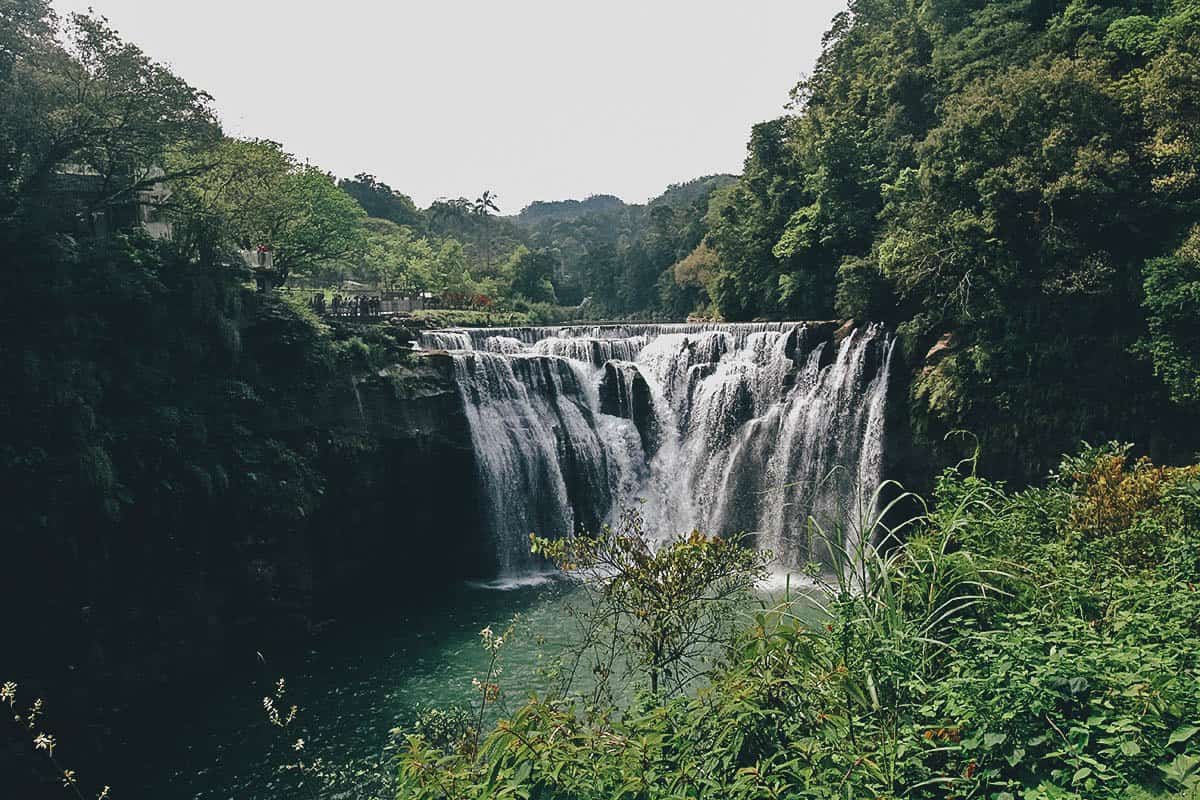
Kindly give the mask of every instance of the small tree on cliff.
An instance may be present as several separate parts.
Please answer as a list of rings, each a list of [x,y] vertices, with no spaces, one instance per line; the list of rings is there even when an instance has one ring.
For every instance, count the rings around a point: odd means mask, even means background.
[[[668,683],[673,691],[681,691],[698,672],[696,665],[703,655],[732,642],[736,610],[748,598],[751,588],[765,576],[770,555],[744,546],[738,539],[712,537],[696,532],[657,544],[645,533],[643,516],[635,509],[625,509],[616,527],[604,526],[598,535],[550,540],[531,535],[531,550],[549,559],[574,580],[591,588],[592,607],[587,615],[590,645],[609,641],[623,645],[633,667],[644,670],[654,694]],[[603,680],[605,669],[595,670]]]

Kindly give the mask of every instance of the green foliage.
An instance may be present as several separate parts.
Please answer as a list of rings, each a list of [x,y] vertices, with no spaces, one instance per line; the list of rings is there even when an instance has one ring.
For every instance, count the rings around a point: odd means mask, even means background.
[[[446,242],[453,241],[461,254],[462,267],[456,275],[466,272],[476,280],[500,280],[503,266],[519,246],[525,243],[522,233],[512,218],[499,216],[498,197],[491,190],[485,190],[473,201],[465,197],[434,201],[424,214],[426,228],[431,239]]]
[[[550,279],[557,297],[565,303],[586,303],[580,314],[594,318],[616,318],[626,316],[644,319],[664,313],[678,320],[708,300],[697,283],[679,287],[674,282],[673,265],[700,245],[706,231],[705,217],[712,194],[730,183],[730,176],[712,176],[673,186],[643,206],[629,205],[602,196],[579,202],[535,203],[516,218],[527,231],[529,246],[536,252],[544,252],[556,262]]]
[[[1153,363],[1155,372],[1168,386],[1175,401],[1195,408],[1200,402],[1200,225],[1191,230],[1185,242],[1173,256],[1149,260],[1145,268],[1143,307],[1147,314],[1149,334],[1140,344],[1140,349],[1147,354]]]
[[[397,225],[416,228],[420,228],[424,221],[419,210],[410,197],[393,189],[387,184],[366,173],[360,173],[352,179],[343,179],[338,182],[338,187],[356,201],[369,217],[387,220]]]
[[[57,173],[69,166],[71,175],[84,175],[97,190],[81,211],[95,213],[127,205],[135,193],[163,177],[152,169],[162,165],[165,152],[184,143],[192,147],[212,140],[219,134],[209,95],[188,85],[164,66],[150,60],[139,48],[122,40],[101,16],[75,13],[56,20],[47,4],[33,0],[11,0],[0,7],[0,120],[0,221],[16,213],[28,223],[58,225],[70,223],[70,213],[79,210],[61,205],[53,196]]]
[[[786,316],[885,320],[901,328],[913,362],[948,331],[959,339],[959,355],[919,374],[911,400],[914,426],[936,444],[948,430],[967,428],[982,436],[989,473],[1029,480],[1051,468],[1057,454],[1082,438],[1152,438],[1153,426],[1183,417],[1167,395],[1190,405],[1192,373],[1188,294],[1193,266],[1185,253],[1170,256],[1195,223],[1200,155],[1197,140],[1199,13],[1191,2],[1002,2],[857,3],[835,19],[815,70],[793,91],[793,114],[753,128],[740,181],[709,204],[707,242],[719,259],[707,290],[720,316],[733,320]],[[1184,458],[1198,442],[1187,436],[1172,454]],[[1116,399],[1113,382],[1129,389]]]
[[[408,315],[415,327],[426,329],[440,328],[499,327],[523,326],[534,324],[531,316],[528,312],[510,311],[484,311],[453,309],[429,309],[415,311]]]
[[[552,281],[557,263],[552,254],[544,249],[532,251],[524,247],[520,247],[514,252],[505,270],[511,275],[511,292],[530,301],[554,304],[557,299]]]
[[[359,255],[364,247],[361,208],[324,173],[309,165],[301,165],[276,143],[267,141],[223,139],[208,150],[179,156],[172,168],[197,172],[196,176],[173,183],[173,204],[180,233],[180,246],[185,254],[208,264],[221,244],[248,250],[267,249],[273,255],[273,284],[282,285],[293,271],[313,270],[323,264]]]
[[[428,240],[416,236],[411,228],[401,226],[388,220],[371,218],[364,223],[366,231],[366,243],[363,255],[364,276],[370,279],[384,291],[398,291],[407,296],[413,296],[421,292],[437,290],[434,275],[434,252]]]
[[[464,708],[454,707],[449,709],[429,708],[421,713],[413,726],[413,732],[431,747],[446,752],[454,752],[464,748],[475,736],[474,722],[471,713]]]
[[[658,694],[661,685],[669,682],[675,691],[682,691],[697,673],[696,661],[709,650],[729,640],[733,611],[759,579],[763,579],[770,555],[747,548],[735,539],[710,538],[694,530],[689,536],[663,542],[653,542],[637,509],[626,509],[616,527],[605,526],[596,536],[578,536],[553,540],[531,536],[531,551],[547,558],[575,580],[597,588],[594,607],[588,612],[590,638],[584,645],[620,640],[634,662],[648,677],[651,694]]]
[[[400,760],[401,797],[758,797],[1075,798],[1189,797],[1200,784],[1200,597],[1173,549],[1198,554],[1194,470],[1164,470],[1141,463],[1126,468],[1122,448],[1109,446],[1064,459],[1059,475],[1045,488],[1013,493],[968,471],[949,470],[938,479],[934,503],[916,517],[891,527],[884,523],[913,498],[901,498],[862,521],[881,545],[851,554],[831,576],[815,573],[816,593],[762,606],[738,641],[734,656],[701,689],[675,697],[643,696],[622,704],[586,702],[584,698],[535,699],[495,726],[476,753],[452,752],[414,734]],[[1154,554],[1099,544],[1121,539],[1150,516],[1163,522]],[[1125,509],[1091,532],[1082,549],[1085,522],[1095,506]],[[1173,510],[1181,495],[1192,516],[1188,522]],[[596,550],[587,543],[578,551],[586,562]]]

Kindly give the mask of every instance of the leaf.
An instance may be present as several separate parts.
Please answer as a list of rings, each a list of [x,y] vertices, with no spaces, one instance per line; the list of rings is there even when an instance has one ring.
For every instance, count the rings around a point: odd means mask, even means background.
[[[1003,733],[988,733],[984,735],[983,742],[984,749],[991,749],[1003,743],[1007,738],[1007,734]]]
[[[1200,731],[1200,726],[1190,725],[1185,725],[1177,728],[1169,737],[1168,742],[1168,746],[1181,742],[1186,742],[1193,736]]]
[[[1123,741],[1120,746],[1120,751],[1125,755],[1131,757],[1138,755],[1141,751],[1140,745],[1133,741]]]
[[[1092,769],[1089,767],[1082,767],[1075,772],[1072,778],[1072,784],[1078,784],[1092,774]]]
[[[1200,767],[1200,756],[1181,754],[1169,764],[1159,768],[1168,782],[1177,785],[1185,785],[1195,780],[1197,771]]]

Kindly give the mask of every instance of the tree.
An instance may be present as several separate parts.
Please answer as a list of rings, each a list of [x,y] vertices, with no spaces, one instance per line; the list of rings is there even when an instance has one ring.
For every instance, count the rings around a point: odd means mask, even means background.
[[[293,270],[304,270],[359,254],[364,244],[364,231],[360,222],[366,215],[350,196],[336,187],[331,176],[314,167],[300,164],[278,144],[270,141],[225,139],[201,154],[181,154],[181,160],[196,159],[209,166],[200,175],[175,183],[173,201],[179,223],[178,242],[188,252],[197,252],[202,262],[210,261],[223,243],[246,250],[263,248],[273,254],[273,266],[269,279],[276,286],[284,283]]]
[[[544,249],[531,250],[520,246],[510,259],[506,270],[511,276],[510,288],[513,293],[535,302],[556,303],[557,299],[552,281],[557,265],[557,259],[551,251]]]
[[[1174,255],[1150,260],[1145,268],[1143,307],[1148,315],[1148,336],[1139,343],[1139,350],[1149,357],[1156,373],[1167,385],[1175,402],[1194,408],[1200,404],[1200,224],[1192,229],[1187,239]]]
[[[476,199],[472,207],[472,212],[482,219],[484,228],[484,238],[485,268],[487,273],[491,274],[491,240],[489,222],[492,211],[499,213],[499,208],[495,201],[499,199],[497,195],[489,190],[484,190],[480,196]]]
[[[461,236],[466,229],[472,213],[472,206],[471,201],[464,197],[450,199],[438,199],[431,204],[428,210],[430,222],[435,231],[441,233],[454,233]]]
[[[411,198],[393,189],[387,184],[366,173],[360,173],[352,179],[343,179],[338,182],[338,187],[354,198],[370,217],[388,220],[396,224],[420,229],[425,221]]]
[[[471,293],[474,283],[470,275],[468,259],[461,243],[453,239],[447,239],[442,242],[433,260],[429,290],[435,293],[444,295],[448,293],[467,298]]]
[[[1188,295],[1188,262],[1173,255],[1200,213],[1200,16],[1193,2],[938,1],[919,4],[855,0],[828,32],[816,69],[793,90],[791,114],[752,129],[743,175],[732,188],[715,193],[707,209],[708,243],[719,259],[706,291],[724,318],[841,316],[894,323],[907,354],[917,360],[945,335],[953,332],[956,351],[914,373],[913,427],[936,448],[946,430],[971,429],[980,435],[992,474],[1024,480],[1052,468],[1055,458],[1081,438],[1132,438],[1147,446],[1159,440],[1163,457],[1183,457],[1197,442],[1164,442],[1153,428],[1181,411],[1168,403],[1182,388],[1168,373],[1186,377],[1186,335],[1171,344],[1180,321],[1164,303]],[[1152,360],[1165,382],[1149,373]],[[1134,350],[1158,358],[1139,361]]]
[[[660,299],[664,307],[670,309],[674,315],[678,316],[686,314],[708,304],[710,295],[709,288],[720,267],[719,258],[714,250],[703,240],[694,249],[664,272],[660,284]]]
[[[44,5],[26,0],[11,0],[0,8],[0,26],[6,30],[0,42],[0,141],[7,156],[0,156],[10,192],[30,210],[57,213],[50,192],[54,176],[67,165],[98,178],[93,211],[130,202],[134,192],[177,174],[162,175],[161,168],[167,149],[204,146],[220,135],[208,93],[197,90],[143,54],[139,48],[122,40],[103,18],[87,14],[70,13],[61,29],[61,39],[52,38],[54,20]],[[202,167],[198,162],[189,163],[190,171]]]
[[[626,645],[633,663],[644,671],[655,694],[667,680],[675,691],[682,691],[696,672],[698,659],[731,641],[735,610],[745,601],[754,585],[765,577],[770,554],[745,547],[738,540],[706,536],[696,531],[678,538],[656,543],[644,529],[643,519],[636,509],[625,509],[615,529],[606,525],[598,535],[551,540],[531,535],[531,550],[549,559],[574,580],[594,589],[590,596],[594,604],[589,616],[592,643],[614,640]]]
[[[378,283],[381,289],[388,291],[400,291],[410,296],[427,289],[431,278],[431,268],[434,257],[433,249],[425,239],[417,237],[410,228],[400,226],[388,220],[370,218],[364,222],[366,241],[363,256],[363,262],[367,275]]]

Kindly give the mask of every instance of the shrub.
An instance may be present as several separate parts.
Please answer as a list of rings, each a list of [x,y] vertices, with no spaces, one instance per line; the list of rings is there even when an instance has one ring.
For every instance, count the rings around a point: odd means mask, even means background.
[[[1200,473],[1200,466],[1179,468],[1155,466],[1144,457],[1128,465],[1128,446],[1110,445],[1104,448],[1088,449],[1079,457],[1065,460],[1061,473],[1074,483],[1074,498],[1067,521],[1069,542],[1081,542],[1092,547],[1099,558],[1115,561],[1124,566],[1145,569],[1157,566],[1165,560],[1164,544],[1171,538],[1166,523],[1172,521],[1174,531],[1185,523],[1178,514],[1179,506],[1163,502],[1179,482],[1195,479]]]
[[[420,714],[413,726],[413,732],[424,739],[429,746],[445,752],[454,752],[466,748],[476,733],[471,714],[468,710],[458,707],[453,707],[448,709],[428,708]]]

